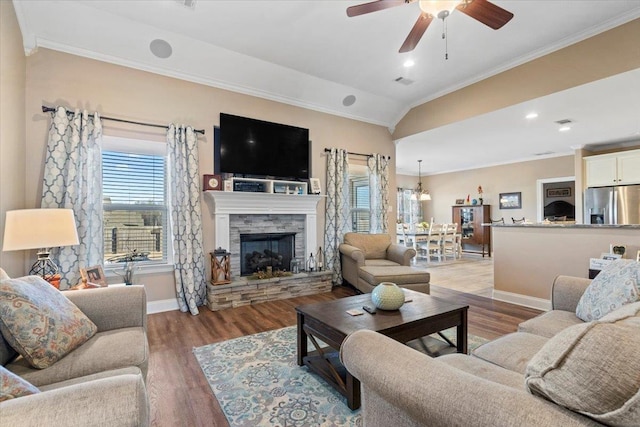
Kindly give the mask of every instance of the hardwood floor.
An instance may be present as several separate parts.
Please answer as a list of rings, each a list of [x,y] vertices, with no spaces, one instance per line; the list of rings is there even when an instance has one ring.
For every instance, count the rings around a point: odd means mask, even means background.
[[[214,312],[202,307],[198,316],[174,311],[148,315],[148,334],[150,349],[150,359],[147,385],[150,397],[152,426],[229,426],[192,352],[195,347],[296,324],[295,307],[302,304],[335,299],[355,294],[350,287],[338,287],[329,293],[259,304]],[[515,331],[518,323],[538,315],[539,311],[493,300],[472,294],[465,294],[438,286],[432,291],[432,295],[469,304],[469,333],[491,339]]]

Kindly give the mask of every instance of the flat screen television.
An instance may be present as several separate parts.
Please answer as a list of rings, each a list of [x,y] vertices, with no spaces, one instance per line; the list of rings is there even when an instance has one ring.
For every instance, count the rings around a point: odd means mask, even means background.
[[[220,129],[219,152],[216,148],[216,161],[219,153],[219,172],[249,177],[264,177],[299,180],[308,179],[310,175],[310,145],[308,129],[227,114],[220,112]]]

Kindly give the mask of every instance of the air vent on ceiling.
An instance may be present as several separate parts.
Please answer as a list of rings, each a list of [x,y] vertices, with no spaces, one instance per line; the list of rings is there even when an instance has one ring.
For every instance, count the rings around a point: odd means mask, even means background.
[[[394,80],[399,83],[407,86],[413,84],[415,81],[412,80],[407,78],[401,77],[399,77]]]
[[[566,119],[562,119],[554,122],[560,125],[566,125],[574,122],[572,121],[574,120]]]
[[[553,154],[555,153],[552,151],[544,151],[546,152],[534,153],[534,156],[543,156]]]
[[[182,5],[191,9],[195,9],[196,0],[174,0],[178,3]]]

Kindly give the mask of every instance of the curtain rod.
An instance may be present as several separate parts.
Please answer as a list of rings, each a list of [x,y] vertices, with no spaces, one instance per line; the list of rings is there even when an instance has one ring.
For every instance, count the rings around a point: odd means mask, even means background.
[[[102,119],[125,123],[140,125],[145,126],[161,128],[168,129],[169,127],[165,125],[161,125],[142,122],[132,121],[123,119],[115,118],[104,116],[100,116]],[[43,105],[42,110],[43,113],[50,112],[55,112],[55,108],[47,107]],[[199,133],[203,135],[205,134],[205,130],[194,130],[194,132]],[[67,114],[76,114],[72,111],[67,111]]]
[[[353,155],[369,157],[373,157],[373,155],[371,154],[367,154],[351,152],[347,152],[348,154]],[[325,147],[324,152],[329,152],[332,150],[328,148],[326,148]],[[387,159],[390,160],[391,158],[391,156],[383,156]]]

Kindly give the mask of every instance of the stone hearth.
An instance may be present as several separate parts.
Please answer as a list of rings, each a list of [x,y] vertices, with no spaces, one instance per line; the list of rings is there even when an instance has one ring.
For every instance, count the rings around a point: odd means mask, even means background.
[[[291,276],[260,280],[249,280],[245,277],[240,277],[240,233],[295,233],[295,256],[305,260],[317,250],[317,205],[323,196],[309,195],[295,195],[264,193],[254,193],[206,191],[207,200],[213,204],[213,212],[215,232],[215,247],[221,247],[230,251],[232,283],[223,285],[207,284],[207,306],[213,311],[272,300],[289,298],[332,291],[332,273],[328,271],[309,273],[302,273]]]

